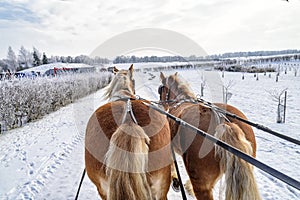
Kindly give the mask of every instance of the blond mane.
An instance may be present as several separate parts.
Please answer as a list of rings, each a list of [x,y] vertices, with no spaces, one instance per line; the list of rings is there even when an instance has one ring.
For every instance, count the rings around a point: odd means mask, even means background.
[[[132,70],[118,70],[113,72],[115,72],[115,75],[110,83],[106,88],[106,90],[103,96],[104,99],[107,100],[112,101],[117,100],[123,98],[133,97],[135,93],[134,89],[135,90],[133,82],[134,81],[132,77]]]
[[[184,80],[176,73],[175,74],[170,76],[169,78],[170,80],[170,78],[174,80],[173,84],[169,87],[176,88],[172,90],[177,93],[177,98],[182,99],[196,99],[196,95],[192,92],[192,89],[191,89],[189,84]]]

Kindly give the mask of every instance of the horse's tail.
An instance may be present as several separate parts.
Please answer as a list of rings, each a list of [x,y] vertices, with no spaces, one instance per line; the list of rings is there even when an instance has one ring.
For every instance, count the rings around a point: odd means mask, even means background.
[[[216,154],[220,159],[220,165],[221,171],[225,172],[226,192],[226,200],[236,200],[253,199],[257,200],[261,199],[257,186],[253,171],[253,166],[249,163],[236,156],[222,148],[216,145]],[[237,125],[233,123],[225,123],[217,126],[216,131],[216,137],[230,145],[233,146],[247,154],[253,155],[253,150],[250,142],[246,138],[244,133],[241,128]]]
[[[151,193],[150,186],[147,180],[146,173],[148,165],[148,152],[149,150],[148,145],[150,140],[142,128],[138,125],[132,122],[133,123],[125,123],[119,126],[119,127],[114,133],[111,138],[109,148],[105,156],[106,172],[108,178],[109,186],[107,199],[113,200],[126,199],[131,199],[135,200],[144,199],[151,199]]]

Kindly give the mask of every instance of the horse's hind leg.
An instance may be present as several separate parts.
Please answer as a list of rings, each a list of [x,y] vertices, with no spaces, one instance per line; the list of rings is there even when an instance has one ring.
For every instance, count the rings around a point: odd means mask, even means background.
[[[101,196],[101,199],[106,200],[108,185],[107,187],[107,182],[105,179],[105,174],[102,167],[102,163],[101,163],[92,155],[90,153],[86,148],[85,150],[85,163],[87,174],[92,182],[94,183],[100,196]]]
[[[197,198],[197,200],[211,200],[215,199],[213,197],[212,188],[208,188],[204,186],[206,186],[206,183],[202,183],[202,184],[198,182],[193,184],[192,186],[191,182],[193,182],[189,180],[184,184],[186,191],[187,189],[188,194],[192,196]]]
[[[189,175],[193,190],[197,200],[213,200],[213,194],[212,190],[214,186],[220,175],[220,169],[215,160],[212,156],[214,156],[214,152],[212,152],[203,159],[196,159],[193,156],[194,160],[189,160],[189,156],[187,154],[185,157],[185,163],[187,171]]]
[[[212,188],[208,188],[201,186],[199,188],[199,185],[197,184],[198,187],[192,187],[194,188],[194,193],[197,199],[198,200],[213,200],[213,197]]]

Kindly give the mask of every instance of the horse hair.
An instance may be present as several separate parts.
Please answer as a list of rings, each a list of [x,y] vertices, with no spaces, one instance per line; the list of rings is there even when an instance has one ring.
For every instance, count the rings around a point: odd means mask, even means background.
[[[258,190],[257,186],[253,172],[253,166],[247,162],[218,146],[216,146],[215,155],[220,158],[220,170],[225,172],[226,191],[225,195],[227,200],[248,200],[253,199],[257,200],[261,199]],[[246,139],[244,133],[239,126],[233,123],[225,123],[217,126],[215,136],[221,140],[229,144],[250,155],[254,154],[253,153],[251,143]]]
[[[151,199],[151,190],[147,180],[146,174],[148,163],[148,145],[150,140],[142,128],[138,125],[132,122],[129,124],[125,123],[120,126],[111,137],[110,144],[109,148],[105,156],[106,172],[109,182],[109,193],[108,199],[112,200],[127,199],[137,200],[142,199]]]

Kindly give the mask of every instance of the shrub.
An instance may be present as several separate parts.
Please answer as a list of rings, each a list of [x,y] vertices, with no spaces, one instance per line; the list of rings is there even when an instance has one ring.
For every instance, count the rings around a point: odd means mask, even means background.
[[[22,126],[23,124],[40,118],[47,114],[57,110],[62,107],[96,91],[108,84],[111,78],[110,73],[106,73],[102,72],[101,74],[97,73],[92,73],[72,74],[55,77],[38,77],[34,79],[16,79],[0,81],[0,131],[14,128]]]

